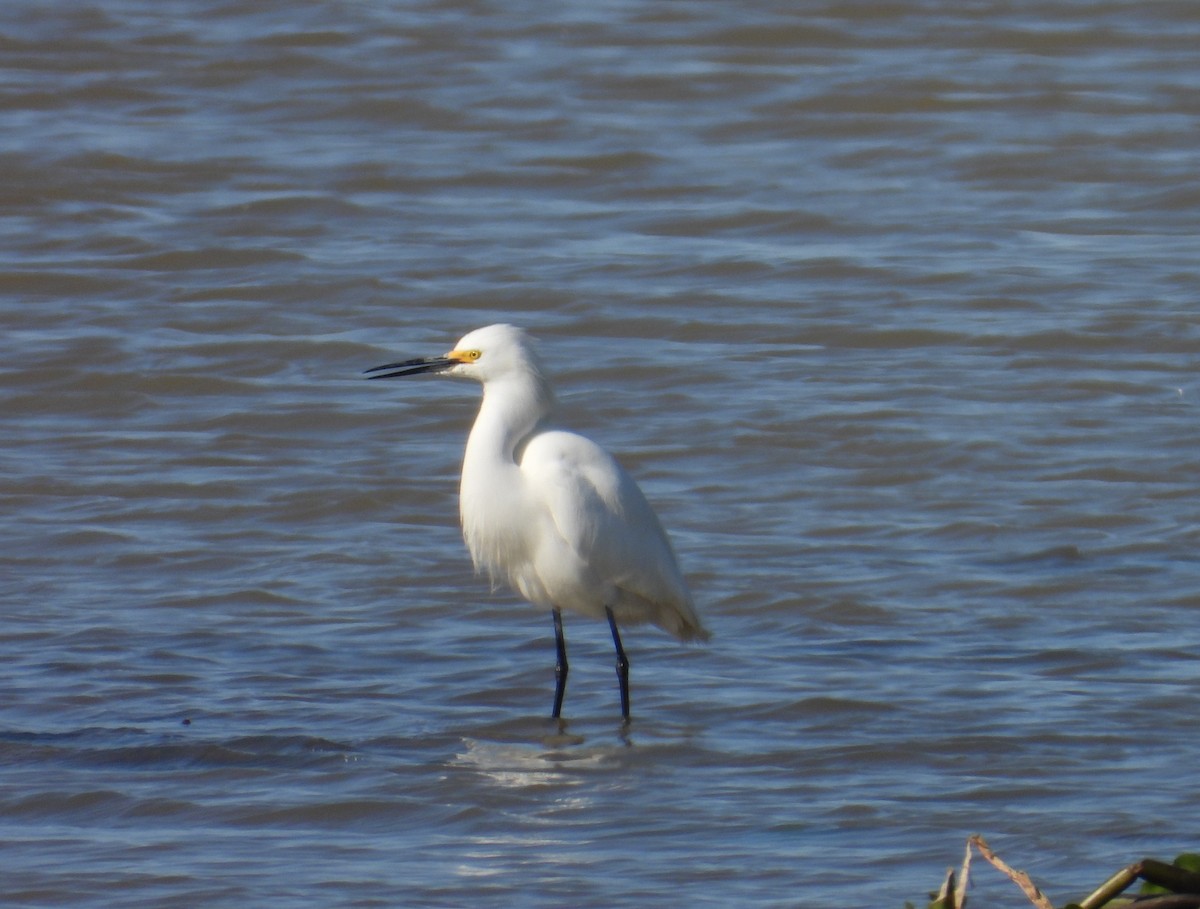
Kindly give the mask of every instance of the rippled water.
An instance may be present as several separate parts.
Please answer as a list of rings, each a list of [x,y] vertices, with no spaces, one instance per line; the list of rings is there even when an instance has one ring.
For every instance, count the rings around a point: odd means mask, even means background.
[[[1192,2],[614,4],[198,4],[114,0],[88,4],[9,3],[0,15],[0,315],[4,334],[0,533],[0,858],[7,904],[35,906],[896,906],[923,898],[976,831],[1062,903],[1143,854],[1167,857],[1196,845],[1200,611],[1196,356],[1200,349],[1196,166],[1200,12]],[[360,370],[389,359],[445,352],[468,329],[495,321],[519,322],[539,337],[570,422],[621,455],[668,525],[714,642],[681,648],[653,628],[628,630],[635,722],[620,729],[607,628],[567,617],[572,673],[562,733],[548,721],[554,652],[549,619],[474,577],[457,531],[457,465],[479,392],[451,381],[362,382]],[[1021,895],[981,869],[975,902],[1015,904]]]

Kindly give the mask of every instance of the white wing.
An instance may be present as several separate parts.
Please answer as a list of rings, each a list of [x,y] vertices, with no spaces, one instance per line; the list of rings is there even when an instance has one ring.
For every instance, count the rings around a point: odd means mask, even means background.
[[[581,435],[552,429],[532,436],[521,455],[520,467],[552,523],[558,552],[550,548],[538,557],[537,572],[554,604],[603,617],[605,607],[612,608],[617,619],[626,623],[649,621],[684,639],[707,636],[694,612],[692,600],[662,526],[635,482],[606,451]]]

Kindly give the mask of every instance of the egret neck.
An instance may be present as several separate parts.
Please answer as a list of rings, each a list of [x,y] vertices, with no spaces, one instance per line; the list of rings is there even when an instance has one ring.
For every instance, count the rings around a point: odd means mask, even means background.
[[[486,570],[493,583],[502,578],[508,580],[505,568],[525,561],[524,540],[505,530],[512,526],[513,515],[529,511],[524,485],[520,481],[520,458],[525,442],[553,411],[555,402],[553,392],[539,368],[506,375],[486,384],[480,409],[469,436],[464,455],[460,487],[460,516],[465,540],[477,570]]]

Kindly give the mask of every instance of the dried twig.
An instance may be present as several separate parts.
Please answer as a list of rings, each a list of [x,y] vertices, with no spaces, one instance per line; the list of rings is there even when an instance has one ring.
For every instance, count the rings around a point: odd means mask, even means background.
[[[954,894],[954,909],[965,909],[966,899],[972,855],[972,844],[969,838],[965,848],[963,861]]]
[[[1050,902],[1033,883],[1028,874],[1022,871],[1016,871],[1009,866],[993,852],[980,835],[972,835],[968,840],[968,844],[974,846],[985,859],[1020,887],[1030,901],[1039,909],[1055,909]]]
[[[959,909],[958,903],[953,902],[955,896],[955,876],[954,869],[950,868],[935,898],[935,905],[943,909]]]
[[[1122,869],[1114,874],[1091,894],[1079,903],[1080,909],[1099,909],[1130,886],[1140,875],[1143,866],[1140,862]]]

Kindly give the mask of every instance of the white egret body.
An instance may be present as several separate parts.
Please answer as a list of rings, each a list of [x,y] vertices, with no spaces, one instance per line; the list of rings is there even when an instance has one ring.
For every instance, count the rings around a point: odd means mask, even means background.
[[[561,623],[561,609],[609,621],[617,653],[623,715],[629,719],[627,665],[616,624],[653,623],[683,641],[707,639],[664,530],[635,482],[606,451],[584,436],[553,426],[554,394],[529,339],[522,330],[502,323],[468,333],[447,355],[389,364],[367,371],[375,379],[431,372],[476,379],[483,384],[483,401],[466,445],[460,489],[460,511],[464,538],[477,570],[486,570],[493,580],[502,579],[531,604],[552,610],[558,657],[553,715],[559,717],[568,667]]]

